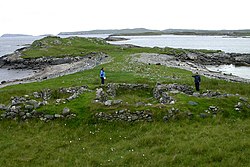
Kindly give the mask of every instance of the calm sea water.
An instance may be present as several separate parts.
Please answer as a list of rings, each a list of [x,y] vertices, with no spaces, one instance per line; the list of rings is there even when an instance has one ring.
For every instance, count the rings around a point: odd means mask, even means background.
[[[177,35],[163,35],[159,36],[124,36],[122,37],[130,39],[125,41],[121,41],[109,42],[112,44],[131,44],[144,47],[169,47],[175,48],[198,49],[221,50],[228,53],[250,53],[250,37],[244,38],[239,37],[239,38],[220,36],[197,36]],[[236,67],[232,65],[226,65],[222,66],[214,67],[209,67],[210,70],[219,71],[228,74],[232,74],[244,78],[250,79],[250,67]]]
[[[130,40],[124,41],[119,41],[111,42],[109,43],[118,44],[131,44],[139,46],[148,47],[156,47],[154,46],[161,47],[184,48],[189,49],[199,49],[220,50],[230,53],[250,53],[250,37],[244,38],[239,37],[239,38],[220,36],[209,36],[177,35],[161,35],[159,36],[124,36],[122,37],[127,38]]]
[[[17,49],[21,48],[28,44],[30,44],[34,41],[43,38],[40,36],[22,36],[18,37],[0,37],[0,57],[10,53],[12,53]]]
[[[200,49],[204,49],[221,50],[226,52],[245,53],[250,53],[250,38],[232,38],[220,36],[194,36],[172,35],[163,35],[159,36],[130,36],[124,38],[129,38],[129,40],[124,41],[108,42],[114,44],[131,44],[146,47],[170,47],[177,48]],[[43,36],[22,36],[18,37],[0,37],[0,57],[10,53],[13,53],[16,49],[21,48],[28,44],[30,44],[34,41],[43,38]],[[24,71],[20,70],[16,71],[4,69],[0,69],[0,82],[3,81],[18,79],[31,75],[31,71]],[[225,69],[229,70],[230,69],[229,73],[245,78],[250,78],[250,76],[245,74],[250,74],[250,67],[244,67],[225,66],[212,69],[216,71]],[[82,35],[79,37],[89,37],[106,38],[110,34],[93,34],[89,35]],[[70,36],[59,36],[63,38]]]
[[[221,65],[219,66],[207,66],[208,69],[216,72],[221,72],[227,74],[231,74],[242,77],[243,78],[245,78],[250,79],[250,68],[248,67],[237,67],[233,65]]]

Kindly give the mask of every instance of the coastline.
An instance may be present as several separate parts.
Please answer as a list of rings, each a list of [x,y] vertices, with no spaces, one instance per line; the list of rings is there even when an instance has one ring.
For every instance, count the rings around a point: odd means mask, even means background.
[[[54,78],[75,73],[86,70],[91,69],[100,64],[108,63],[113,60],[107,55],[103,54],[104,55],[99,55],[92,59],[88,57],[81,60],[75,62],[59,64],[55,65],[49,65],[44,68],[40,70],[36,70],[32,76],[21,79],[17,79],[12,81],[7,81],[0,84],[0,88],[11,85],[28,83],[35,82],[40,82],[47,79]],[[137,62],[143,63],[151,65],[151,64],[162,65],[175,68],[178,68],[190,71],[194,73],[197,72],[201,75],[210,78],[220,79],[232,82],[239,82],[250,83],[250,79],[241,78],[237,76],[224,74],[220,72],[215,72],[210,70],[204,65],[197,64],[190,61],[184,61],[176,60],[176,57],[170,55],[151,53],[138,53],[131,55],[132,61]]]
[[[175,56],[167,55],[163,54],[149,53],[140,53],[131,55],[132,57],[132,61],[143,63],[150,65],[152,64],[168,66],[169,67],[178,68],[190,71],[194,73],[197,72],[201,75],[205,76],[209,78],[220,79],[233,82],[241,82],[250,83],[250,79],[242,78],[237,76],[224,74],[220,72],[216,72],[209,70],[206,66],[199,63],[196,63],[188,60],[184,61],[177,60]]]
[[[82,71],[93,68],[99,64],[106,63],[111,61],[111,57],[105,53],[99,52],[92,52],[87,55],[83,57],[73,57],[67,56],[62,58],[50,57],[35,58],[29,59],[25,59],[21,58],[23,49],[24,50],[29,47],[24,47],[16,50],[14,53],[0,57],[0,68],[11,69],[31,70],[34,72],[31,76],[20,79],[17,79],[10,81],[7,80],[0,83],[0,88],[10,85],[34,82],[39,82],[44,80],[74,73]],[[209,65],[213,65],[215,66],[220,65],[231,64],[243,66],[250,66],[250,54],[235,53],[215,52],[211,53],[207,53],[197,50],[187,50],[183,49],[182,54],[170,55],[154,53],[141,53],[135,54],[138,56],[132,56],[134,61],[137,61],[142,63],[151,64],[163,65],[176,68],[179,68],[194,72],[199,72],[200,74],[210,78],[216,78],[236,82],[243,82],[250,83],[250,79],[247,79],[232,75],[229,75],[209,70],[206,66]],[[140,47],[135,45],[127,44],[119,45],[121,48],[134,47]],[[126,40],[122,38],[120,38],[112,37],[112,40]]]
[[[100,64],[104,64],[109,62],[112,61],[111,57],[103,53],[96,53],[96,54],[79,59],[77,61],[65,63],[61,63],[53,65],[52,64],[48,64],[44,66],[44,64],[39,67],[40,66],[35,67],[39,69],[33,69],[34,73],[30,77],[26,77],[21,79],[17,79],[10,81],[4,81],[0,84],[0,88],[11,85],[27,83],[36,82],[40,82],[47,79],[54,78],[79,72],[93,68]],[[7,66],[10,68],[14,68],[15,67],[11,65]],[[68,58],[64,59],[65,60]]]

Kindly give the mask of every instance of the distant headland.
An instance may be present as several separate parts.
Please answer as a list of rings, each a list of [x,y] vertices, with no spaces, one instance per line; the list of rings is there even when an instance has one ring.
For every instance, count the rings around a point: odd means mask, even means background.
[[[224,36],[250,36],[250,29],[240,30],[205,30],[185,29],[174,29],[158,30],[154,30],[142,28],[136,28],[132,29],[117,29],[97,30],[86,31],[66,32],[61,32],[57,35],[77,35],[96,34],[108,34],[118,36],[118,35],[122,36],[139,35],[186,35],[199,35]]]
[[[14,37],[27,36],[31,36],[33,35],[21,34],[4,34],[0,37]]]

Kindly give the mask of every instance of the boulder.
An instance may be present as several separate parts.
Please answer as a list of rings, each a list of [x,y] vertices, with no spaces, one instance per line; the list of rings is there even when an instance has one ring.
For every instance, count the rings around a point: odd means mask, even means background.
[[[104,102],[107,101],[108,97],[106,92],[103,92],[105,91],[101,88],[100,88],[96,90],[96,99],[100,101],[100,102]]]
[[[66,107],[65,107],[62,112],[62,115],[65,116],[69,115],[70,113],[70,109]]]

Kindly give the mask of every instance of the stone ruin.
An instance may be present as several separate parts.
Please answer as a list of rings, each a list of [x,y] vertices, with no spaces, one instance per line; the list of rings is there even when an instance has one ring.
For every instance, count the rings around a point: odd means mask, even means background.
[[[34,91],[32,95],[25,95],[21,97],[11,97],[11,102],[10,104],[6,106],[2,104],[0,104],[0,110],[5,111],[1,115],[0,119],[26,120],[34,118],[40,119],[40,120],[44,121],[55,120],[53,119],[63,118],[70,119],[76,117],[76,114],[70,112],[70,109],[66,107],[58,114],[59,113],[53,114],[49,114],[44,111],[36,111],[42,106],[44,106],[49,104],[48,100],[49,101],[53,95],[52,90],[48,89],[46,89],[40,92],[35,92]],[[65,99],[56,99],[53,103],[57,105],[61,103],[66,103],[76,98],[80,95],[86,91],[89,91],[87,86],[80,86],[82,87],[60,88],[59,91],[60,93],[70,95]]]
[[[182,93],[187,95],[196,97],[200,98],[211,98],[230,97],[236,95],[229,94],[225,94],[218,92],[209,91],[209,90],[202,92],[204,93],[194,92],[193,87],[187,85],[173,84],[163,84],[157,83],[153,90],[153,97],[159,101],[159,103],[166,105],[167,104],[175,104],[176,100],[169,95],[174,94]],[[122,103],[122,100],[110,100],[108,99],[116,97],[118,89],[143,90],[150,90],[149,86],[144,84],[124,84],[110,83],[105,87],[97,89],[95,102],[102,103],[103,105],[110,106],[120,104]],[[166,122],[173,120],[184,118],[188,118],[190,119],[196,117],[202,118],[215,117],[219,112],[223,112],[216,106],[208,106],[210,107],[197,115],[189,111],[180,111],[179,109],[173,108],[169,109],[163,117],[163,121]],[[129,121],[127,122],[142,120],[146,121],[140,118],[146,118],[143,116],[138,116],[138,113],[143,113],[146,111],[140,111],[132,112],[127,109],[123,110],[115,111],[111,113],[107,113],[101,112],[95,114],[96,118],[109,121]],[[241,101],[235,105],[235,111],[239,111],[243,108]],[[146,103],[140,102],[135,104],[135,107],[142,106],[146,106]],[[190,101],[188,104],[191,105],[198,105],[198,103]],[[152,121],[154,116],[150,113],[150,121]],[[244,102],[247,103],[247,99],[243,99]],[[148,109],[147,112],[150,112]],[[104,90],[106,87],[106,91]]]
[[[123,121],[130,122],[141,121],[145,121],[149,122],[153,121],[152,114],[149,110],[139,111],[131,112],[130,110],[124,109],[126,110],[119,110],[112,113],[103,113],[105,112],[96,113],[96,117],[101,120],[114,121]]]
[[[184,93],[190,95],[192,95],[194,92],[192,87],[186,85],[170,84],[163,84],[157,83],[153,91],[153,95],[160,103],[165,104],[174,104],[175,102],[174,98],[168,95],[171,93],[175,94],[180,93]]]
[[[6,105],[0,104],[0,111],[5,111],[1,114],[0,119],[27,120],[34,118],[36,118],[46,122],[60,118],[63,119],[68,119],[76,117],[76,114],[72,113],[69,108],[65,107],[60,113],[53,114],[49,114],[44,111],[36,111],[41,107],[47,105],[52,102],[54,105],[64,104],[78,97],[86,91],[90,91],[87,86],[83,86],[79,87],[61,88],[56,92],[68,97],[60,99],[53,97],[53,91],[49,89],[46,89],[39,92],[35,92],[31,95],[25,95],[21,97],[11,97],[10,104]],[[100,103],[106,106],[120,105],[124,102],[121,100],[113,100],[117,95],[117,91],[122,90],[151,90],[154,98],[164,105],[169,104],[173,104],[177,101],[169,95],[174,94],[183,93],[191,96],[200,97],[216,98],[223,97],[237,96],[238,95],[227,94],[223,94],[219,92],[206,91],[202,93],[194,92],[193,88],[187,85],[171,84],[156,84],[153,90],[146,84],[136,84],[114,83],[110,83],[105,87],[97,88],[96,93],[95,103]],[[145,121],[149,122],[153,121],[153,115],[150,110],[136,111],[133,112],[127,109],[117,110],[119,111],[107,112],[100,112],[95,114],[96,119],[111,121],[128,121],[126,122]],[[173,120],[184,118],[193,118],[194,116],[202,118],[215,117],[221,110],[215,106],[209,106],[209,108],[198,115],[194,115],[192,112],[186,111],[182,112],[178,109],[172,108],[163,116],[163,121],[166,122]],[[240,101],[235,106],[235,111],[240,112],[244,110],[244,108],[250,108],[250,106],[247,99],[240,97]],[[134,107],[143,106],[150,106],[153,104],[146,104],[142,102],[137,102]],[[198,105],[198,103],[190,101],[188,104],[193,105]],[[54,98],[54,101],[50,100]]]

